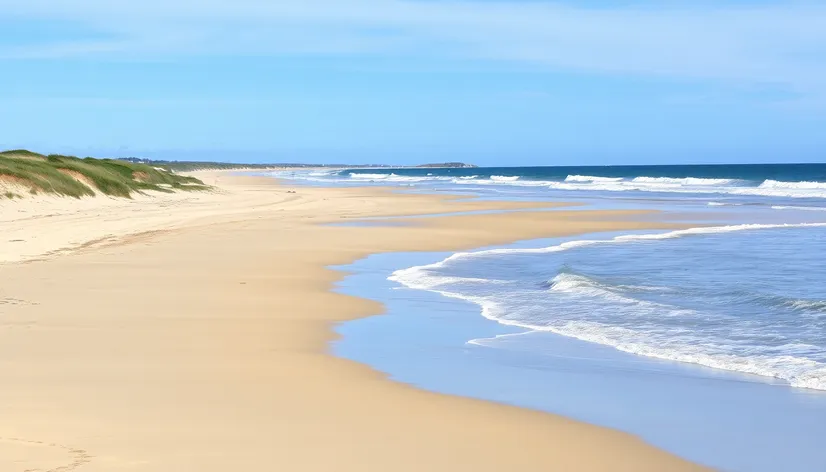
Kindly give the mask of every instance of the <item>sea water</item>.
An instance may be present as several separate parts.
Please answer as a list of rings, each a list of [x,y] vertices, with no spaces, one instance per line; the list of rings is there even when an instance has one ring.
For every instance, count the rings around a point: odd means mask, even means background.
[[[805,223],[790,225],[742,225],[617,236],[609,239],[575,240],[549,247],[526,249],[499,249],[455,254],[437,263],[398,270],[390,278],[412,289],[428,290],[477,303],[483,316],[497,322],[531,330],[548,331],[640,355],[777,378],[797,387],[826,390],[826,224]],[[495,339],[476,342],[495,347]]]
[[[444,296],[434,291],[409,289],[387,279],[388,274],[405,267],[435,264],[451,255],[446,253],[396,253],[374,255],[342,268],[351,273],[338,287],[343,293],[383,301],[387,314],[347,322],[336,327],[342,338],[333,345],[334,354],[371,365],[394,380],[438,392],[490,400],[545,411],[638,435],[653,445],[699,463],[729,471],[826,470],[822,439],[826,436],[826,396],[819,390],[791,387],[779,379],[626,353],[613,347],[544,331],[505,325],[480,316],[480,305],[472,301]],[[506,249],[526,249],[557,246],[573,239],[533,241],[511,245]],[[610,239],[618,234],[593,235]]]
[[[404,315],[359,332],[358,323],[339,349],[399,378],[428,388],[538,408],[633,432],[686,457],[729,470],[825,470],[826,455],[812,438],[824,437],[826,420],[826,165],[756,165],[752,166],[664,166],[557,168],[436,169],[357,169],[291,174],[292,178],[325,185],[401,185],[406,191],[468,192],[483,198],[579,201],[597,208],[645,208],[666,210],[665,216],[692,222],[695,227],[683,230],[590,235],[445,255],[431,261],[385,268],[386,290],[369,295],[386,302],[427,294],[445,302],[436,319],[424,310],[400,309],[424,338],[439,339],[470,309],[481,323],[492,323],[499,329],[466,322],[442,348],[460,357],[473,353],[473,372],[488,372],[454,383],[455,375],[428,375],[429,341],[404,338],[424,360],[419,365],[408,357],[402,362],[383,362],[395,347],[386,345],[382,355],[365,345],[399,327]],[[645,402],[621,401],[594,389],[613,391],[621,398],[631,392]],[[506,382],[510,388],[491,388],[492,379]],[[360,349],[346,342],[357,339]]]
[[[723,199],[718,202],[708,200],[711,204],[749,202],[748,197],[773,197],[795,208],[794,201],[802,201],[826,197],[826,164],[760,164],[753,165],[622,166],[457,168],[419,168],[387,169],[383,168],[282,172],[277,173],[282,177],[290,177],[310,182],[334,182],[361,185],[371,184],[424,185],[469,190],[528,188],[565,191],[569,194],[586,195],[593,192],[620,193],[631,196],[657,197],[651,194],[681,194],[685,197],[698,196],[718,196]],[[822,205],[803,205],[806,207]]]

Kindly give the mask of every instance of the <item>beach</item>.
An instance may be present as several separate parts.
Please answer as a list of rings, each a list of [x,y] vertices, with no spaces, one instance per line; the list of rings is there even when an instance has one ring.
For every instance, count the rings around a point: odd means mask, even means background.
[[[289,470],[613,470],[622,471],[703,470],[698,466],[647,444],[632,435],[536,411],[467,398],[433,393],[392,381],[368,367],[329,354],[336,323],[383,313],[377,302],[335,293],[329,289],[346,274],[328,268],[351,263],[370,254],[404,251],[458,251],[522,240],[609,231],[676,229],[678,225],[657,222],[651,214],[631,210],[591,211],[548,202],[472,200],[446,195],[398,193],[386,188],[322,188],[295,186],[264,177],[235,176],[225,172],[203,172],[196,175],[219,190],[211,193],[136,200],[61,199],[55,202],[4,202],[2,209],[3,226],[13,235],[0,244],[0,470],[164,471]],[[363,217],[407,216],[403,224],[364,226],[339,224]]]

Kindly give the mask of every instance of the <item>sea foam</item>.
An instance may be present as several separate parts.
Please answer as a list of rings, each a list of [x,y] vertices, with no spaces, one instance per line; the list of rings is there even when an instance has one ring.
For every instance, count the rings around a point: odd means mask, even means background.
[[[619,192],[627,192],[631,191],[659,193],[740,195],[762,197],[815,198],[826,198],[826,183],[820,182],[786,182],[767,180],[758,185],[752,182],[733,179],[678,178],[656,177],[637,177],[630,179],[598,178],[591,178],[587,176],[570,176],[563,181],[554,181],[548,182],[548,187],[553,190]]]
[[[710,367],[782,379],[792,386],[826,390],[826,365],[801,356],[801,346],[790,344],[747,354],[737,346],[710,347],[700,334],[671,329],[666,332],[645,332],[633,327],[612,325],[588,320],[563,320],[545,316],[524,316],[507,306],[508,292],[500,292],[498,297],[476,296],[455,288],[454,280],[446,283],[439,270],[460,260],[502,254],[536,254],[568,251],[595,245],[612,244],[641,243],[702,235],[789,228],[826,227],[826,223],[804,223],[800,224],[753,224],[701,227],[658,233],[620,235],[610,239],[575,240],[543,248],[507,248],[457,253],[436,263],[398,270],[388,278],[409,288],[432,291],[448,297],[465,300],[480,305],[483,316],[503,324],[539,331],[546,331],[612,347],[622,351],[655,358],[698,364]],[[587,277],[570,273],[561,273],[549,282],[549,290],[565,295],[590,297],[629,307],[623,316],[675,317],[676,321],[684,317],[689,321],[698,317],[692,311],[628,296],[635,291],[657,291],[660,287],[621,287],[621,291]],[[790,300],[794,308],[812,311],[818,309],[820,301]]]
[[[565,180],[567,182],[618,182],[624,179],[621,177],[601,177],[597,176],[577,175],[568,175]]]
[[[694,177],[680,178],[656,177],[647,177],[643,176],[633,178],[631,182],[649,184],[695,186],[715,186],[728,185],[738,181],[737,180],[729,179],[692,178]]]

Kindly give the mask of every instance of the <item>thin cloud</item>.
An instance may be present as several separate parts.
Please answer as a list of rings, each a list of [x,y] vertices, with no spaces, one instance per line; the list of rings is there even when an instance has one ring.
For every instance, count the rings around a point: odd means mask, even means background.
[[[43,0],[0,0],[0,11],[17,20],[58,20],[77,23],[111,40],[22,46],[15,49],[0,49],[0,57],[129,57],[144,59],[202,55],[305,55],[386,56],[434,59],[509,61],[551,68],[603,74],[753,82],[783,86],[799,93],[826,95],[826,6],[806,4],[727,7],[702,6],[678,8],[615,7],[597,9],[539,2],[366,0],[262,0],[204,1]]]

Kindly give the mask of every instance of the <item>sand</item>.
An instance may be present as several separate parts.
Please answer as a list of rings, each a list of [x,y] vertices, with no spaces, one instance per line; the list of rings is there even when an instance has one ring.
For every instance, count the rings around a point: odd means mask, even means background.
[[[330,265],[347,263],[374,252],[422,250],[458,250],[528,238],[668,225],[633,221],[639,214],[566,209],[408,219],[404,226],[360,227],[326,225],[366,216],[421,215],[492,209],[539,208],[547,204],[470,201],[442,196],[403,194],[375,188],[338,189],[292,188],[267,179],[212,172],[199,175],[222,190],[209,194],[146,197],[133,202],[104,199],[6,202],[0,206],[0,222],[4,227],[0,264],[0,471],[331,471],[535,471],[681,471],[701,468],[648,445],[631,435],[538,412],[481,401],[426,392],[390,381],[371,368],[328,355],[332,323],[381,313],[381,305],[329,291],[344,274],[326,268]]]

